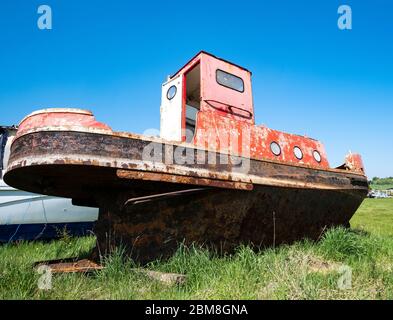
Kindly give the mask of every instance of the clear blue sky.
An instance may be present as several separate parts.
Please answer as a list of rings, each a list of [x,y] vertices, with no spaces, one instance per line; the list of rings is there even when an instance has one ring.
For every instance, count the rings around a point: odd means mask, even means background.
[[[369,176],[393,176],[393,0],[322,1],[212,1],[146,1],[2,0],[0,4],[0,124],[16,124],[27,114],[37,109],[51,107],[67,107],[86,108],[93,111],[98,120],[108,123],[113,129],[141,133],[148,128],[159,128],[160,86],[166,76],[174,72],[198,51],[205,50],[250,69],[253,73],[253,88],[256,122],[279,130],[308,135],[324,142],[331,165],[340,165],[348,150],[361,153]],[[341,31],[337,26],[337,7],[342,4],[350,4],[353,12],[353,29]],[[40,4],[50,5],[53,11],[53,30],[37,29],[37,9]]]

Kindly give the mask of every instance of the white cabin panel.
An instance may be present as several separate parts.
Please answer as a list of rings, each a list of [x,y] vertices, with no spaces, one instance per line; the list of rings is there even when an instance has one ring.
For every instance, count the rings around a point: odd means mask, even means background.
[[[183,79],[183,75],[178,76],[169,80],[162,85],[162,92],[160,112],[160,137],[167,140],[176,141],[182,141],[182,113]]]

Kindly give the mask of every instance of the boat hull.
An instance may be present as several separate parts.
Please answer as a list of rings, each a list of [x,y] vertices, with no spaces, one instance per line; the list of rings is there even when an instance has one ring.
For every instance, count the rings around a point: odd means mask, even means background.
[[[305,166],[296,166],[278,162],[257,160],[198,149],[191,145],[181,145],[129,134],[101,134],[90,132],[58,130],[38,131],[19,136],[13,143],[8,169],[4,178],[6,182],[15,187],[33,192],[72,198],[74,203],[100,207],[100,215],[95,229],[100,253],[108,252],[121,244],[126,247],[129,254],[141,261],[146,262],[161,256],[168,256],[176,249],[179,242],[205,244],[228,252],[241,243],[252,244],[259,247],[291,242],[305,238],[318,239],[328,227],[340,225],[348,226],[350,219],[368,193],[367,179],[363,174],[337,169],[324,170]],[[177,155],[184,156],[184,161],[173,161]],[[195,161],[210,158],[216,161]]]
[[[187,195],[134,204],[121,209],[116,205],[106,208],[101,208],[100,216],[95,229],[101,254],[109,252],[122,245],[133,258],[143,262],[147,262],[158,258],[170,256],[176,249],[179,243],[204,245],[220,252],[230,252],[240,244],[245,244],[260,248],[294,242],[306,238],[318,240],[327,229],[334,226],[349,226],[349,221],[364,198],[364,193],[357,191],[339,191],[257,186],[252,191],[226,190],[203,190]],[[128,198],[124,193],[123,198]]]

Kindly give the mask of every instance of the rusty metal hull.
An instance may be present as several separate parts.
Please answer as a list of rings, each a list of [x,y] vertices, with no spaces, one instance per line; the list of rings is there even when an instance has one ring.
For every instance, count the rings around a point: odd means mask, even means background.
[[[100,253],[107,252],[122,243],[133,257],[145,262],[172,253],[180,242],[205,244],[227,251],[242,243],[251,243],[257,246],[277,245],[281,243],[289,243],[305,237],[317,239],[327,227],[338,225],[348,225],[350,219],[368,192],[367,178],[363,175],[344,170],[333,169],[325,170],[276,162],[229,156],[227,163],[220,163],[221,154],[212,154],[216,159],[215,163],[197,162],[187,162],[186,156],[192,154],[195,159],[209,156],[208,151],[198,149],[190,145],[179,145],[129,134],[101,134],[89,132],[65,131],[37,131],[20,136],[13,142],[8,170],[4,178],[9,185],[28,191],[72,198],[75,204],[95,206],[101,208],[96,230]],[[186,158],[183,164],[171,163],[171,159],[180,147]],[[155,157],[150,161],[143,160],[143,154],[149,146],[155,149]]]
[[[106,253],[121,245],[125,246],[134,259],[144,262],[171,255],[182,241],[186,244],[196,243],[215,248],[220,252],[230,252],[239,244],[249,244],[257,248],[293,242],[304,238],[319,239],[327,228],[340,225],[347,226],[351,217],[363,199],[363,192],[343,192],[327,190],[322,191],[316,190],[258,186],[253,191],[221,190],[216,189],[189,195],[129,206],[119,211],[119,207],[101,208],[100,217],[95,229],[100,253]]]

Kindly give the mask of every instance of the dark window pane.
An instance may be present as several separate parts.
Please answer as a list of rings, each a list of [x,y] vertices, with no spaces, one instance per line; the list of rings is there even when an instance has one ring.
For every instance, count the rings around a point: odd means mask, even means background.
[[[244,83],[242,79],[241,78],[234,75],[218,69],[216,72],[216,80],[219,84],[232,89],[240,92],[244,92]]]

